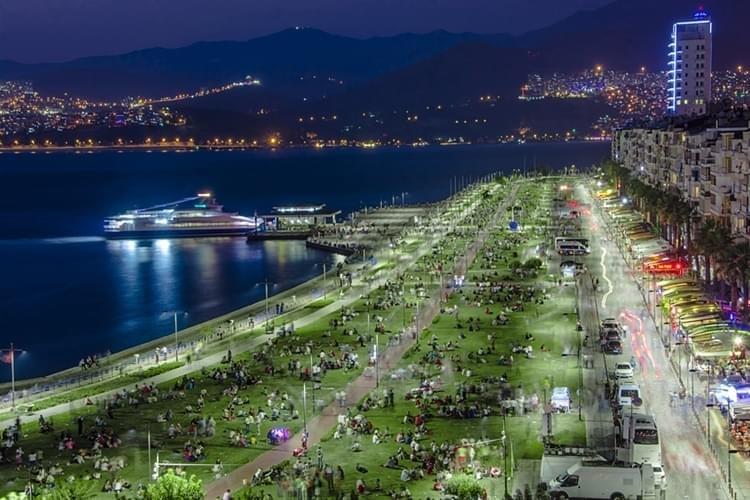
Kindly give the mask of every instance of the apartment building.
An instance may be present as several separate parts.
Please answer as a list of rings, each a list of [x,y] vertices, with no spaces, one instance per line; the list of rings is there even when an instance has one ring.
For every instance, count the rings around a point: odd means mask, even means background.
[[[694,206],[699,216],[716,218],[728,226],[733,233],[750,238],[750,124],[743,114],[742,120],[715,120],[711,124],[712,118],[703,118],[662,127],[625,129],[616,131],[612,145],[612,157],[645,183],[666,191],[673,189],[677,191]]]

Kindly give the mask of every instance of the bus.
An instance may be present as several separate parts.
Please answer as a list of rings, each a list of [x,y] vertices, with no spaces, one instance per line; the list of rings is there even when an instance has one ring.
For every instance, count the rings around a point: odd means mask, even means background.
[[[639,413],[630,413],[626,411],[623,414],[617,446],[617,460],[629,465],[648,463],[655,466],[661,464],[662,460],[660,443],[658,430],[653,416]]]

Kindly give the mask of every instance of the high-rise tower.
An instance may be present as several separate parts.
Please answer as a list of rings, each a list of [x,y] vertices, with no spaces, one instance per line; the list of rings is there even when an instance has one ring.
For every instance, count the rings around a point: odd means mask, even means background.
[[[712,23],[708,14],[701,8],[690,21],[677,22],[673,26],[669,56],[668,87],[668,110],[671,114],[680,115],[702,114],[706,113],[712,97],[711,81],[712,61]]]

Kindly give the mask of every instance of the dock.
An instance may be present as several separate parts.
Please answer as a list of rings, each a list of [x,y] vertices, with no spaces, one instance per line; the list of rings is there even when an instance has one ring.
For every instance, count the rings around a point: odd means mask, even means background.
[[[247,242],[278,240],[306,240],[313,234],[313,230],[299,230],[295,231],[291,230],[280,230],[276,231],[260,231],[247,233]]]

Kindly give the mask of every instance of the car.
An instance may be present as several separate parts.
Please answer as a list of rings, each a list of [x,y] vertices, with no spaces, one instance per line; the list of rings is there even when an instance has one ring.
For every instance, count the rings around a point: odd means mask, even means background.
[[[565,260],[560,263],[560,267],[563,268],[574,268],[577,270],[583,270],[584,268],[584,264],[580,262],[577,262],[569,260]]]
[[[660,464],[654,464],[652,466],[654,474],[655,485],[658,489],[662,490],[666,490],[667,486],[667,481],[665,472],[663,468]]]
[[[612,340],[621,341],[622,339],[620,332],[613,330],[607,330],[600,333],[600,340],[604,341],[608,341]]]
[[[621,342],[618,340],[609,340],[603,343],[602,349],[605,354],[622,354],[623,351]]]
[[[630,364],[626,362],[618,362],[615,366],[614,374],[616,379],[632,379],[634,374],[634,370]]]
[[[613,320],[605,320],[601,323],[600,327],[600,331],[614,330],[615,331],[621,332],[623,328],[619,323]]]
[[[612,318],[605,318],[601,323],[601,327],[604,328],[617,328],[620,326],[616,319]]]

